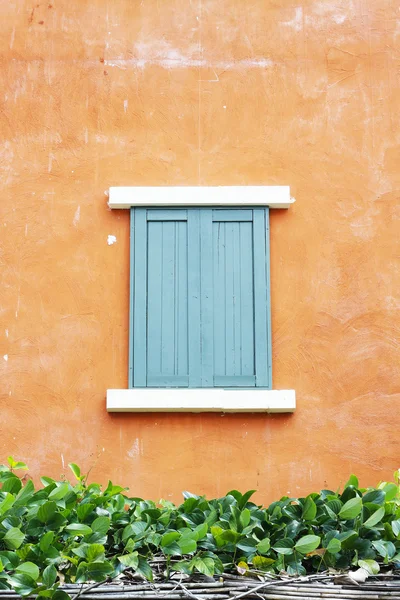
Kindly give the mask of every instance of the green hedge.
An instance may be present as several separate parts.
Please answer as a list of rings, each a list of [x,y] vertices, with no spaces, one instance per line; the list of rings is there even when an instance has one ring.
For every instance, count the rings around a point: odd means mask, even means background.
[[[111,579],[129,568],[149,580],[153,579],[153,559],[162,557],[165,578],[174,570],[188,574],[199,572],[209,576],[229,571],[246,575],[267,572],[301,575],[331,568],[343,570],[361,566],[374,575],[382,565],[400,568],[400,503],[399,470],[395,474],[395,483],[382,482],[375,488],[361,489],[355,476],[351,476],[342,493],[326,490],[297,499],[285,497],[265,508],[252,503],[253,490],[242,494],[235,489],[220,499],[210,500],[185,492],[183,503],[178,506],[163,500],[157,503],[127,496],[126,489],[109,483],[104,491],[97,483],[88,484],[77,465],[69,465],[77,482],[58,481],[42,476],[42,489],[35,490],[31,479],[17,477],[19,472],[28,467],[10,457],[7,466],[0,465],[0,589],[13,589],[23,596],[33,594],[57,600],[68,600],[69,596],[58,588],[62,582],[81,583]]]

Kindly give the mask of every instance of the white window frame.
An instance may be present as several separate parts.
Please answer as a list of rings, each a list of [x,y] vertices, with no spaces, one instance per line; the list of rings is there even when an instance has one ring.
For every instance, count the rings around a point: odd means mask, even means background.
[[[296,407],[296,399],[295,390],[232,389],[208,388],[199,389],[159,388],[133,388],[129,389],[107,389],[107,412],[235,412],[282,413],[293,412]],[[166,208],[202,206],[229,207],[240,207],[251,206],[287,209],[295,202],[290,196],[290,186],[222,186],[218,187],[164,186],[153,187],[123,186],[119,187],[110,187],[108,204],[111,209],[129,209],[133,207],[162,207]]]

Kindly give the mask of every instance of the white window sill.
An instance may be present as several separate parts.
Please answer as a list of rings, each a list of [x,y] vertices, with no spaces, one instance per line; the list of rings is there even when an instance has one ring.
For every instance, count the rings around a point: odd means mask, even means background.
[[[212,206],[216,208],[238,206],[253,206],[286,209],[290,207],[294,201],[290,196],[290,186],[284,186],[174,186],[150,186],[146,187],[136,186],[109,187],[109,207],[113,209],[127,209],[133,207],[192,207],[196,206],[207,207]]]
[[[186,389],[135,388],[131,389],[107,389],[107,412],[188,412],[197,413],[201,412],[260,413],[282,413],[293,412],[296,407],[295,390],[221,389],[217,388],[207,389]]]

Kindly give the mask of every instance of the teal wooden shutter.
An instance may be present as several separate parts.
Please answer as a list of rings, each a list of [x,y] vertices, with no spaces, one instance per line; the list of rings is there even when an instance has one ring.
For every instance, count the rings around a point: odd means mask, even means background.
[[[176,209],[131,209],[131,298],[130,385],[138,387],[271,387],[270,319],[269,298],[269,242],[268,209]]]

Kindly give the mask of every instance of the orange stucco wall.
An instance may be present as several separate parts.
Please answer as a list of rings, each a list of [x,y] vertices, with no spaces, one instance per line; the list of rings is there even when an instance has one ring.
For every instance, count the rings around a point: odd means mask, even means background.
[[[131,494],[178,499],[183,488],[213,496],[234,488],[259,490],[258,500],[266,502],[288,492],[298,494],[324,486],[337,487],[354,470],[365,485],[387,477],[399,466],[400,153],[400,11],[396,0],[0,0],[1,59],[0,176],[1,287],[0,314],[0,463],[10,454],[27,461],[34,476],[67,474],[70,460],[91,471],[91,479],[130,485]],[[294,416],[106,414],[105,389],[127,386],[129,213],[109,211],[105,191],[112,185],[198,185],[284,184],[289,185],[297,203],[288,211],[273,212],[271,225],[274,388],[296,388],[298,408]],[[116,244],[107,244],[108,235],[116,236]]]

